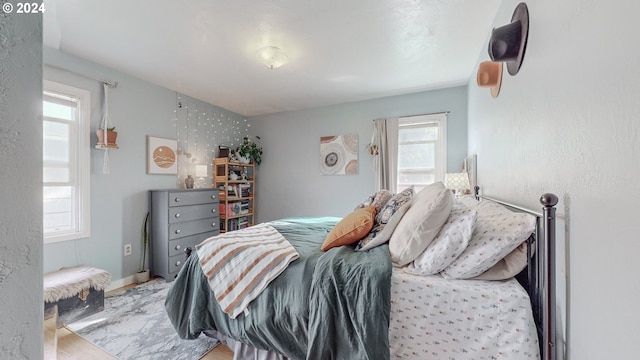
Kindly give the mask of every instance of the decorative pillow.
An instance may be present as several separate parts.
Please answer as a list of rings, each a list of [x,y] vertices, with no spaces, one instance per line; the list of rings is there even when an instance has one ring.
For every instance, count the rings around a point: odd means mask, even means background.
[[[438,234],[433,241],[406,269],[407,272],[420,275],[432,275],[441,272],[463,252],[467,246],[471,238],[475,224],[477,213],[476,209],[470,209],[455,200],[449,217]]]
[[[466,250],[441,273],[445,278],[454,279],[467,279],[475,277],[483,273],[493,266],[510,253],[530,236],[535,229],[536,218],[529,214],[514,212],[500,205],[490,201],[483,201],[474,206],[478,213],[476,224],[472,237]]]
[[[389,201],[394,194],[388,190],[384,189],[377,192],[370,196],[363,202],[358,205],[355,209],[363,208],[369,206],[374,206],[377,214],[381,212],[382,207]]]
[[[370,249],[389,241],[391,235],[405,213],[411,205],[414,193],[413,185],[399,193],[392,196],[377,214],[375,224],[369,233],[358,245],[357,250],[362,251]]]
[[[367,207],[371,205],[377,193],[373,193],[375,194],[370,195],[367,199],[357,205],[354,210]]]
[[[445,188],[442,182],[437,182],[423,188],[415,197],[410,208],[407,211],[391,236],[389,243],[389,249],[393,263],[398,266],[402,266],[406,265],[415,259],[428,247],[440,230],[450,214],[453,202],[450,190]]]
[[[375,209],[372,205],[364,208],[355,210],[338,222],[326,237],[321,247],[322,252],[334,247],[350,244],[353,244],[367,235],[373,226],[375,219]]]
[[[376,211],[376,214],[380,214],[382,210],[382,209],[393,196],[394,195],[391,191],[384,189],[379,191],[375,194],[375,195],[374,199],[371,204],[371,205],[375,207]],[[378,217],[378,215],[375,216]]]
[[[473,279],[484,280],[505,280],[515,276],[521,272],[527,265],[527,242],[525,241],[514,250],[492,267],[480,275],[473,278]],[[535,246],[532,246],[532,255],[535,250]]]

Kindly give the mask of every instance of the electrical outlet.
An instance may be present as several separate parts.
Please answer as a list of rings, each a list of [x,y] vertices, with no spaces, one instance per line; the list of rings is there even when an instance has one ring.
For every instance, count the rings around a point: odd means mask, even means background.
[[[128,256],[132,254],[132,245],[130,244],[125,244],[124,247],[124,256]]]

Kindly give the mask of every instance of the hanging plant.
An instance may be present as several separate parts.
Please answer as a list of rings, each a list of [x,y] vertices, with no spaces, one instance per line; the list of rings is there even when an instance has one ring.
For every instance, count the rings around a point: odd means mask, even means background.
[[[104,130],[102,129],[96,130],[96,134],[98,138],[98,145],[116,145],[116,141],[118,133],[115,131],[116,127],[112,126],[107,128],[106,144],[105,141]]]

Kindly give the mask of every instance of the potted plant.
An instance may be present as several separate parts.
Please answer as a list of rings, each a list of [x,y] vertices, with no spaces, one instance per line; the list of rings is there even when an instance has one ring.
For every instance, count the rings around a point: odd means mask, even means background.
[[[105,144],[104,129],[100,129],[96,130],[96,134],[98,138],[98,144],[101,145],[116,145],[117,133],[115,126],[112,126],[107,128],[107,133],[106,142]]]
[[[148,223],[149,213],[147,213],[144,219],[142,229],[142,260],[140,270],[135,274],[136,282],[139,284],[143,283],[149,280],[150,270],[147,268],[145,268],[147,247],[148,247]]]
[[[255,142],[249,140],[249,136],[245,136],[241,145],[236,149],[236,153],[241,157],[240,161],[247,163],[250,161],[254,161],[256,165],[260,165],[263,152],[262,148],[258,146]],[[256,140],[260,140],[260,136],[256,136]]]

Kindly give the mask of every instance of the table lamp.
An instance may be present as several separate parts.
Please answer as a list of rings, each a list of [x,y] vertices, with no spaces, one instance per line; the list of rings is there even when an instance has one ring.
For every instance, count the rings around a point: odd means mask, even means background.
[[[470,190],[470,185],[468,173],[464,172],[459,173],[447,173],[445,176],[445,186],[449,189],[453,190],[456,196],[456,197],[460,197],[463,193],[464,194],[466,190]]]
[[[198,179],[198,182],[197,187],[199,188],[203,186],[204,182],[204,178],[208,176],[208,169],[207,165],[196,165],[196,174],[195,174]]]

